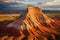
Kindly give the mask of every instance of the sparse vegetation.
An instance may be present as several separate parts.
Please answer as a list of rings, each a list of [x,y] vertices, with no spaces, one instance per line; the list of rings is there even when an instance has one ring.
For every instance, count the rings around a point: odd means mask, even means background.
[[[14,20],[15,17],[20,16],[20,14],[0,14],[0,21],[9,20]],[[45,15],[46,15],[53,18],[56,17],[58,19],[60,19],[60,13],[45,13]]]
[[[9,21],[14,20],[15,17],[20,16],[20,14],[0,14],[0,23],[2,23],[1,25],[5,25],[3,24],[5,22],[4,20],[8,20],[8,23]],[[16,40],[21,40],[21,37],[16,37],[16,36],[8,36],[8,35],[4,35],[2,36],[0,35],[1,37],[0,37],[0,40],[13,40],[15,38]],[[47,13],[47,14],[44,14],[52,18],[54,18],[56,17],[57,19],[60,19],[60,14],[59,13]],[[2,22],[1,22],[2,21]],[[7,23],[7,22],[6,22]],[[31,36],[32,37],[32,36]],[[32,38],[31,39],[32,39]]]
[[[15,17],[20,16],[20,14],[0,14],[0,21],[9,20],[14,20]]]

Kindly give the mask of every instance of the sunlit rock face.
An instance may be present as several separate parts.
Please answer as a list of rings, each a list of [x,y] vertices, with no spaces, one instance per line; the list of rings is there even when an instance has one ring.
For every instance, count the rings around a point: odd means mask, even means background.
[[[60,30],[59,29],[60,28],[60,23],[55,21],[56,21],[46,16],[45,14],[44,15],[41,8],[35,7],[35,6],[28,6],[27,10],[26,10],[26,14],[23,15],[17,18],[13,22],[7,25],[6,27],[3,27],[0,31],[1,34],[3,33],[4,34],[5,33],[5,35],[8,35],[8,36],[13,36],[14,38],[12,38],[12,40],[14,39],[14,40],[16,39],[16,40],[50,40],[51,39],[51,40],[58,40],[56,39],[56,35],[60,35]],[[7,33],[9,33],[7,34]],[[8,34],[9,34],[9,35]]]

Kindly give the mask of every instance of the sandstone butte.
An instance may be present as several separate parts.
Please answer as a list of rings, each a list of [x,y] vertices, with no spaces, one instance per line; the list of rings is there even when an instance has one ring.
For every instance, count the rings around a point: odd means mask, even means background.
[[[52,19],[44,14],[43,15],[42,9],[34,6],[28,6],[25,14],[20,16],[21,17],[16,18],[13,22],[1,28],[0,29],[0,40],[60,40],[60,21],[56,21],[53,19]]]

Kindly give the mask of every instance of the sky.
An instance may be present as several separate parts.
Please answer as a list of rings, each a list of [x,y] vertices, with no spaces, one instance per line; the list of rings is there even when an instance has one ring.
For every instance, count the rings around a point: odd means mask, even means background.
[[[46,0],[21,0],[19,1],[23,1],[34,2],[41,2]]]
[[[60,5],[60,0],[54,0],[50,2],[46,2],[45,5]]]
[[[7,1],[16,1],[25,2],[26,1],[30,2],[34,2],[45,1],[43,0],[0,0],[0,1],[4,1],[2,2]]]
[[[13,2],[24,3],[28,3],[26,4],[31,3],[43,2],[47,0],[0,0],[0,2]]]
[[[0,2],[9,2],[7,3],[11,2],[15,2],[27,4],[35,4],[39,2],[41,3],[41,2],[43,3],[38,5],[38,6],[42,7],[39,5],[43,5],[41,6],[45,9],[47,9],[51,10],[49,9],[54,10],[52,9],[57,10],[55,9],[60,10],[60,0],[0,0]],[[57,6],[56,7],[56,5],[57,5]]]
[[[43,4],[48,5],[58,5],[59,4],[60,6],[60,0],[0,0],[0,2],[13,2],[24,3],[28,3],[26,4],[31,3],[35,3],[42,2],[46,2]]]

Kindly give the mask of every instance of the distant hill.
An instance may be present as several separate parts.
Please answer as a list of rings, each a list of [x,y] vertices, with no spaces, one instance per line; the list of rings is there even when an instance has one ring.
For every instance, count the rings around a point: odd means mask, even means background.
[[[21,14],[25,13],[25,10],[0,10],[0,14]]]
[[[0,14],[24,14],[26,10],[0,10]],[[41,12],[49,13],[47,12],[52,13],[50,12],[55,13],[60,13],[60,10],[44,10]]]
[[[51,12],[56,13],[60,13],[60,10],[43,10],[43,12]]]

